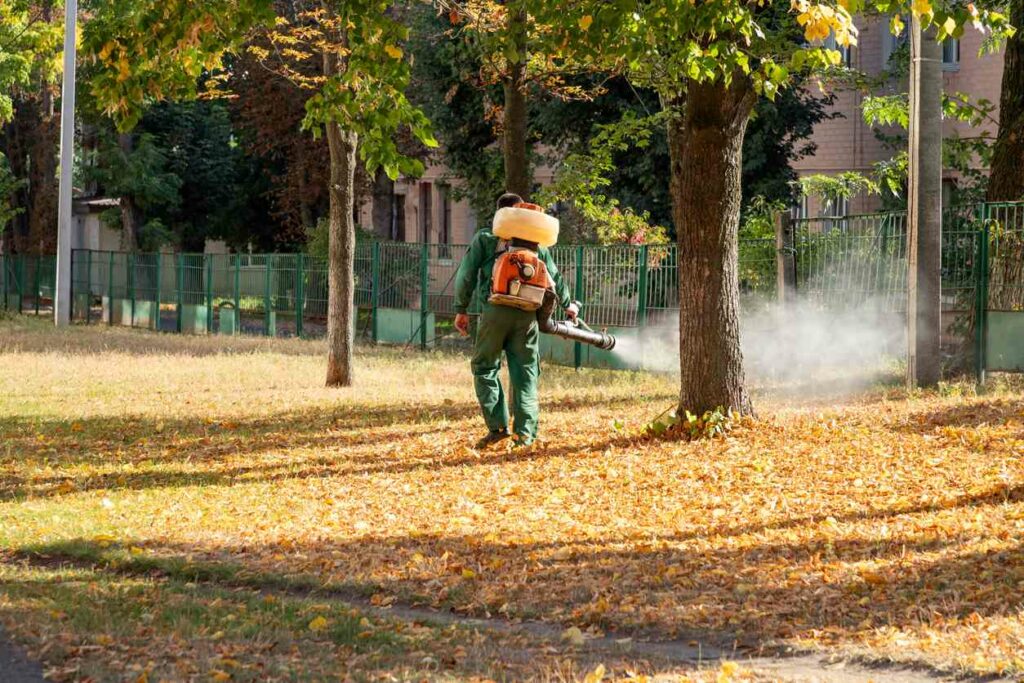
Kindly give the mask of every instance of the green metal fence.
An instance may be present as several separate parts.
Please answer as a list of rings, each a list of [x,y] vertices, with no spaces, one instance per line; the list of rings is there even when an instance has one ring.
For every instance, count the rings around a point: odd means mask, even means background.
[[[318,336],[324,334],[327,305],[327,263],[303,254],[162,254],[75,250],[72,257],[73,318],[82,322],[150,328],[163,331],[261,334],[271,336]],[[446,320],[454,315],[455,275],[466,245],[370,242],[358,244],[355,257],[355,304],[365,312],[359,329],[372,338],[395,341],[396,329],[412,324],[405,341],[428,346],[451,329]],[[554,257],[574,297],[584,303],[589,323],[612,327],[674,325],[678,285],[675,247],[671,245],[558,246],[553,248]],[[775,249],[773,240],[754,240],[741,243],[741,289],[745,306],[760,305],[775,298]],[[22,290],[25,281],[20,274],[22,257],[13,257],[9,279],[15,292]],[[53,289],[51,257],[41,299],[48,304]]]
[[[797,221],[795,226],[796,287],[804,300],[829,308],[858,308],[872,306],[882,311],[899,312],[906,309],[906,254],[906,215],[903,211],[881,214],[859,215],[837,218],[817,218]]]
[[[308,337],[326,334],[327,263],[303,254],[161,254],[76,250],[72,259],[73,318],[86,323],[144,327],[161,331]],[[1006,331],[1023,316],[1005,317],[1024,312],[1024,202],[948,207],[944,212],[942,255],[942,300],[945,348],[969,352],[980,375],[987,366],[1013,366],[1012,355],[1005,351]],[[797,295],[803,301],[823,309],[851,309],[890,316],[907,315],[907,221],[905,212],[885,213],[795,221],[792,247]],[[413,343],[423,347],[455,339],[450,320],[454,313],[455,273],[467,247],[461,245],[370,242],[357,244],[355,258],[355,302],[360,310],[358,333],[378,341]],[[678,261],[675,245],[559,245],[551,249],[557,265],[591,325],[616,328],[674,327],[678,308]],[[3,309],[38,313],[52,311],[55,270],[54,257],[0,255],[0,291]],[[775,301],[779,290],[777,241],[770,239],[740,240],[738,271],[742,310],[749,314]]]
[[[32,313],[51,312],[55,285],[56,272],[55,257],[51,256],[9,255],[0,254],[0,309],[22,313]]]

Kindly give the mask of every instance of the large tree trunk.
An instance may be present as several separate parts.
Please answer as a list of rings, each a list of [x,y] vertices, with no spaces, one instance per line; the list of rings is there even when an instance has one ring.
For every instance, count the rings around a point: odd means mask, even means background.
[[[127,252],[135,252],[139,246],[140,213],[132,195],[120,196],[120,207],[122,227],[120,250]],[[128,158],[133,153],[134,141],[131,133],[119,133],[118,138],[118,143],[122,153]]]
[[[24,210],[10,222],[11,240],[20,252],[39,253],[51,253],[55,250],[57,221],[57,158],[59,143],[59,117],[53,115],[52,93],[49,85],[43,85],[41,91],[16,99],[14,118],[8,123],[5,147],[11,169],[15,176],[27,180],[14,197],[15,204]]]
[[[35,96],[29,108],[34,139],[30,154],[29,187],[31,191],[28,213],[28,249],[39,254],[48,254],[56,251],[58,212],[58,187],[57,180],[60,130],[60,119],[55,114],[54,100],[56,85],[43,82],[36,101]],[[48,0],[42,4],[42,16],[45,23],[50,24],[53,18],[53,0]]]
[[[505,172],[505,190],[516,193],[527,199],[532,187],[527,151],[527,103],[526,92],[527,28],[526,24],[527,18],[525,11],[521,6],[509,10],[508,32],[518,58],[509,64],[509,71],[504,81],[503,140],[503,149]]]
[[[756,98],[747,78],[738,75],[728,87],[720,83],[690,83],[682,107],[682,116],[671,120],[668,129],[671,164],[670,189],[674,222],[678,236],[679,308],[681,382],[679,408],[698,415],[720,407],[750,413],[753,407],[745,387],[739,328],[738,234],[741,200],[742,147],[744,132]]]
[[[59,134],[59,118],[51,115],[46,116],[47,105],[44,100],[42,109],[43,117],[36,124],[37,136],[30,161],[30,205],[28,213],[28,228],[29,248],[37,253],[53,253],[56,249],[58,198],[57,173],[58,169]]]
[[[999,130],[993,153],[987,196],[989,201],[1011,201],[1024,199],[1024,110],[1024,36],[1020,29],[1024,24],[1024,0],[1010,0],[1010,23],[1018,29],[1018,33],[1006,41],[999,113]]]

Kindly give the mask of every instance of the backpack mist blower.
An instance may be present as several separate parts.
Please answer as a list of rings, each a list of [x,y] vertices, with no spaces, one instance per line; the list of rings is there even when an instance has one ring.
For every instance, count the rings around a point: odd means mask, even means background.
[[[510,207],[499,209],[494,217],[493,234],[500,238],[491,279],[491,293],[488,300],[491,304],[512,307],[527,311],[536,311],[540,331],[608,350],[614,349],[616,338],[605,332],[596,332],[578,318],[576,322],[552,320],[556,301],[552,281],[546,267],[538,252],[540,246],[548,247],[556,244],[560,224],[557,219],[545,213],[539,205],[522,202]]]

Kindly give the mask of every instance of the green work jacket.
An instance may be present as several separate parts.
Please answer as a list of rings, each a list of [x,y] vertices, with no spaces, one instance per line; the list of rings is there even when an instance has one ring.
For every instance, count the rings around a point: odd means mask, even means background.
[[[455,305],[455,313],[467,313],[475,291],[481,304],[486,302],[490,294],[492,271],[499,239],[488,230],[483,230],[476,233],[460,265],[456,276]],[[562,308],[567,308],[571,302],[570,292],[555,264],[549,250],[540,246],[538,253],[545,264],[549,274],[555,285],[555,293]]]

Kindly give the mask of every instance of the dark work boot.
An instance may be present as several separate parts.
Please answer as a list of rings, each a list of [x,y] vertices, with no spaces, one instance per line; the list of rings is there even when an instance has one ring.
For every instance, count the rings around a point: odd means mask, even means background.
[[[476,444],[476,448],[482,449],[499,442],[509,437],[509,432],[505,429],[498,430],[493,430],[479,440]]]

